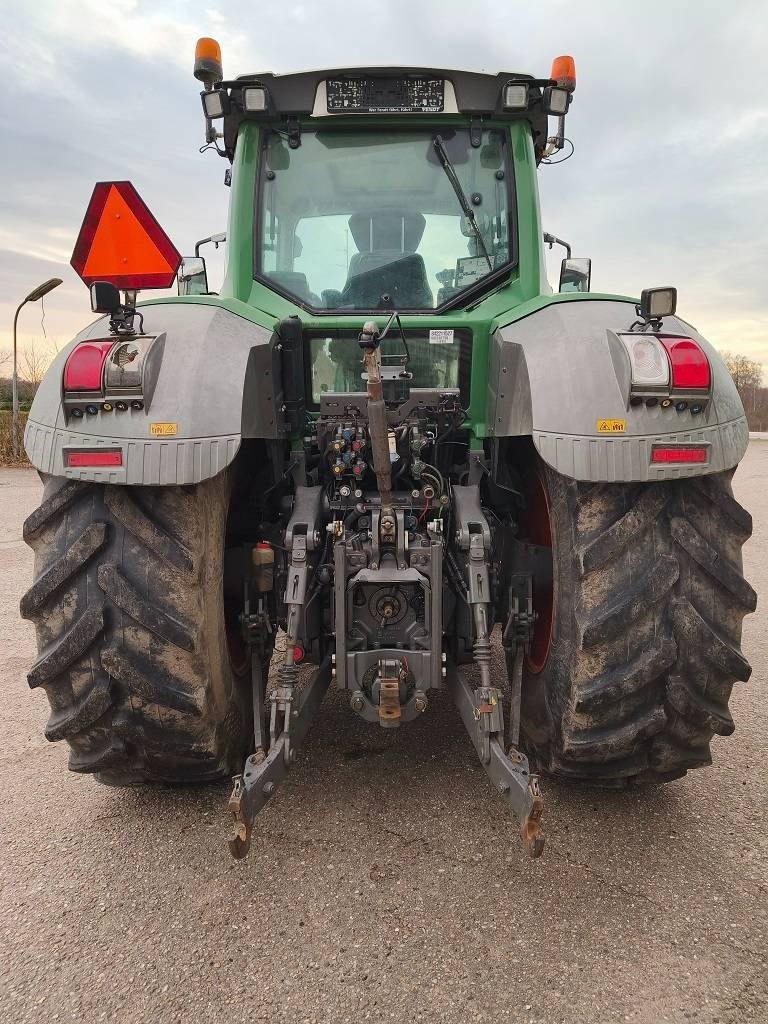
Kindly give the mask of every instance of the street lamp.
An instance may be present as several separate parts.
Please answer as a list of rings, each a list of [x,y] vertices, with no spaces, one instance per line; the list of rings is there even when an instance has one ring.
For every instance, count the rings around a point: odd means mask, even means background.
[[[12,388],[12,444],[14,457],[18,457],[19,453],[18,418],[19,414],[18,397],[17,350],[17,323],[20,311],[26,303],[38,301],[55,288],[62,284],[62,279],[53,278],[46,281],[29,293],[16,309],[13,324],[13,365]]]

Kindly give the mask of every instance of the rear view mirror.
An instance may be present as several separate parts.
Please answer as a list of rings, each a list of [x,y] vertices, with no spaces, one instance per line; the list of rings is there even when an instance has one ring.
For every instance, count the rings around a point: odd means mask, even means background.
[[[184,257],[181,263],[178,275],[178,295],[205,295],[209,294],[205,260],[200,257]]]
[[[567,258],[562,261],[559,285],[559,292],[563,293],[572,292],[589,292],[591,279],[591,258]]]

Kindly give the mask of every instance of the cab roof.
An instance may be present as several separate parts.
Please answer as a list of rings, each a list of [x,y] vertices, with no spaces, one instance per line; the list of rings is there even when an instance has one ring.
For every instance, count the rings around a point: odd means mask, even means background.
[[[232,156],[240,123],[244,118],[271,122],[289,119],[321,118],[326,124],[346,111],[332,110],[327,107],[328,83],[343,89],[345,84],[366,79],[372,88],[396,89],[399,83],[409,83],[416,79],[444,83],[444,102],[439,111],[432,109],[425,111],[390,108],[363,112],[372,117],[388,115],[410,119],[462,115],[477,118],[524,119],[530,122],[537,159],[546,143],[547,117],[541,106],[542,88],[549,80],[538,80],[529,75],[504,71],[493,74],[453,69],[406,66],[366,66],[314,70],[283,74],[260,72],[242,75],[231,81],[222,82],[219,87],[227,90],[231,98],[230,110],[225,119],[225,145],[228,155]],[[515,80],[529,83],[529,107],[524,111],[504,110],[502,98],[504,87]],[[248,86],[260,86],[266,90],[268,99],[265,111],[244,113],[241,91]],[[356,116],[364,111],[352,111]]]

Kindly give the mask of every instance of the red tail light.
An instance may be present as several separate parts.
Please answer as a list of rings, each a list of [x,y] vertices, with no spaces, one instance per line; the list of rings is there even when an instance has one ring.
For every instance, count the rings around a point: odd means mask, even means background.
[[[102,371],[107,355],[113,344],[112,340],[103,340],[94,342],[82,342],[73,349],[66,361],[63,377],[64,391],[100,391],[102,386]]]
[[[118,449],[110,450],[88,451],[68,451],[65,456],[67,466],[73,468],[96,467],[118,467],[123,465],[122,451]]]
[[[659,339],[664,346],[669,356],[672,370],[672,389],[685,388],[710,389],[710,370],[707,358],[697,343],[691,339],[659,336]]]
[[[707,446],[654,446],[651,453],[651,463],[706,463],[708,456]]]

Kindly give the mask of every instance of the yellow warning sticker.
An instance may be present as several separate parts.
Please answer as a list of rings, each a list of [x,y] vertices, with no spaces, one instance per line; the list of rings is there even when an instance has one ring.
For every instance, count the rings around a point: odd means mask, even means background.
[[[150,436],[161,437],[175,435],[177,432],[177,423],[173,422],[154,422],[149,425]]]
[[[596,429],[598,433],[609,434],[625,433],[625,421],[622,419],[598,419],[596,422]]]

